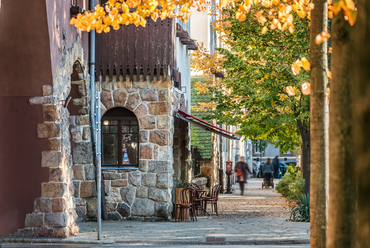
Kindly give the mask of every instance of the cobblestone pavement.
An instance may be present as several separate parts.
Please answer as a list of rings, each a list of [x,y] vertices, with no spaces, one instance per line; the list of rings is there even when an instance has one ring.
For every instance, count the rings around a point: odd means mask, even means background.
[[[261,189],[261,179],[250,179],[245,190],[244,195],[241,195],[237,185],[233,185],[234,192],[231,194],[220,194],[219,199],[219,216],[199,216],[198,221],[192,222],[155,222],[123,221],[119,222],[111,221],[104,221],[102,225],[103,246],[110,247],[130,247],[136,245],[153,245],[173,247],[180,245],[201,245],[212,244],[235,245],[234,247],[241,245],[264,245],[267,247],[299,247],[309,247],[309,231],[310,227],[309,223],[293,222],[287,221],[289,218],[289,207],[283,197],[273,189]],[[96,222],[79,222],[80,233],[73,237],[63,240],[63,242],[83,243],[85,242],[90,243],[97,242]]]

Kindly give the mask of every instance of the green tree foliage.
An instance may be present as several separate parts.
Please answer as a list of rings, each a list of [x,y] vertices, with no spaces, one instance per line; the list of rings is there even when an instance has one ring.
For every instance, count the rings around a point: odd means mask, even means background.
[[[241,127],[238,133],[254,139],[269,139],[281,148],[283,152],[300,145],[300,134],[305,141],[309,142],[309,137],[304,137],[305,132],[309,132],[309,96],[303,95],[299,87],[309,80],[309,74],[305,72],[295,76],[291,72],[292,62],[307,55],[309,46],[309,25],[306,19],[295,18],[295,24],[296,31],[292,34],[287,31],[276,30],[262,35],[262,26],[253,18],[247,18],[243,23],[235,19],[235,10],[227,10],[229,16],[227,20],[231,24],[226,27],[230,38],[225,42],[231,49],[219,49],[220,53],[224,56],[223,67],[226,73],[226,77],[223,81],[226,87],[213,88],[214,100],[217,106],[214,112],[215,118],[221,122]],[[294,85],[295,96],[289,96],[286,87]],[[256,6],[251,9],[249,15],[254,15],[260,10]]]

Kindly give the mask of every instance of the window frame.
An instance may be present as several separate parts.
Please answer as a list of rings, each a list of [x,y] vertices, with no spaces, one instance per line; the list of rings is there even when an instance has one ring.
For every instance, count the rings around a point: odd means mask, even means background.
[[[138,119],[136,117],[132,112],[132,116],[124,116],[126,115],[120,116],[110,116],[107,111],[107,116],[104,115],[101,119],[101,141],[102,157],[101,164],[103,169],[136,169],[139,167],[140,141],[140,132]],[[103,133],[103,129],[104,125],[104,121],[118,121],[117,128],[117,138],[118,142],[117,147],[117,152],[116,156],[118,161],[123,161],[123,153],[121,152],[123,148],[123,142],[122,138],[126,135],[122,132],[122,127],[123,121],[136,121],[137,125],[132,125],[137,127],[137,131],[134,133],[130,132],[126,134],[136,134],[137,136],[136,147],[137,145],[136,152],[136,158],[135,163],[131,164],[107,164],[103,163],[104,159],[103,160],[104,154],[104,141],[103,137],[105,133]],[[125,112],[129,109],[122,108]],[[131,126],[129,123],[129,130],[131,130]],[[113,125],[108,125],[111,126]]]

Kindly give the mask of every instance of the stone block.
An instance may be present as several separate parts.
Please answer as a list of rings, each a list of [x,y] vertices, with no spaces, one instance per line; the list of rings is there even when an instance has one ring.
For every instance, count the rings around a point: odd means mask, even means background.
[[[155,201],[162,202],[166,202],[170,201],[170,193],[169,189],[163,189],[153,188],[149,188],[149,199],[151,199]]]
[[[117,107],[124,107],[128,96],[128,91],[127,93],[126,89],[118,89],[113,92],[114,106]]]
[[[60,137],[61,133],[60,126],[60,124],[54,123],[41,123],[37,125],[37,134],[38,138],[55,138]]]
[[[167,129],[169,130],[170,128],[171,120],[169,116],[165,115],[163,116],[157,116],[157,128],[160,129]]]
[[[84,106],[83,107],[79,109],[78,113],[81,115],[88,115],[90,110],[88,107]]]
[[[132,93],[131,95],[130,93],[126,102],[125,107],[130,110],[133,111],[140,105],[142,101],[139,93]]]
[[[89,125],[90,123],[90,119],[89,115],[85,115],[83,116],[76,116],[76,119],[75,120],[77,125]]]
[[[136,89],[146,89],[150,87],[150,83],[148,81],[138,80],[136,79],[135,81],[135,77],[134,75],[134,79],[132,83],[132,87]]]
[[[141,103],[136,109],[134,112],[137,118],[139,118],[143,116],[148,115],[148,106],[147,108],[146,104]]]
[[[139,125],[140,129],[152,129],[156,128],[156,121],[155,116],[151,115],[149,116],[145,116],[140,118],[139,121]]]
[[[105,91],[101,92],[101,100],[102,104],[106,107],[105,108],[109,109],[114,107],[113,102],[113,100],[111,92],[108,92]]]
[[[128,77],[126,81],[122,76],[120,76],[120,80],[117,83],[117,88],[130,89],[132,87],[132,83],[130,79]]]
[[[147,105],[149,110],[149,114],[154,115],[170,115],[171,113],[171,106],[169,102],[157,102],[153,103],[150,103]]]
[[[161,160],[171,160],[172,157],[174,153],[172,151],[172,147],[170,146],[156,146],[156,149],[154,151],[154,159]]]
[[[121,174],[120,174],[116,172],[104,172],[102,173],[104,180],[113,180],[122,179],[122,178]]]
[[[52,208],[52,212],[57,213],[66,211],[67,206],[66,199],[64,198],[53,198],[55,199],[51,199]]]
[[[130,184],[136,186],[140,186],[141,184],[141,172],[139,171],[133,171],[128,173],[128,180]]]
[[[43,97],[37,96],[39,97],[33,97],[29,99],[30,106],[31,105],[36,105],[51,104],[52,102],[52,97],[50,96],[41,96]]]
[[[111,187],[126,187],[128,183],[127,184],[127,180],[114,180],[112,181],[111,182]]]
[[[171,175],[167,173],[163,173],[161,174],[157,174],[157,188],[167,189],[172,187],[173,185],[173,181]]]
[[[80,198],[80,194],[81,182],[79,181],[73,181],[73,196],[76,198]]]
[[[140,142],[141,143],[147,143],[149,140],[149,131],[145,130],[140,130],[139,134]]]
[[[167,77],[167,79],[165,80],[158,80],[154,79],[151,84],[152,88],[163,89],[171,89],[172,87],[172,82],[170,78],[171,77]]]
[[[49,149],[53,151],[57,151],[61,150],[61,146],[62,144],[61,139],[57,138],[51,139],[49,137],[48,141],[48,145]]]
[[[158,101],[170,101],[170,90],[168,89],[160,89],[158,92]]]
[[[153,145],[151,144],[140,144],[140,159],[152,159],[153,157]]]
[[[79,218],[84,218],[86,217],[87,209],[86,211],[86,206],[76,206],[76,212]]]
[[[157,144],[161,146],[167,146],[171,144],[170,137],[170,132],[166,130],[152,130],[151,132],[150,130],[149,141],[152,143]]]
[[[59,111],[60,111],[59,107],[52,105],[44,105],[43,108],[43,115],[44,121],[49,122],[56,122],[60,120],[60,116]]]
[[[91,131],[90,127],[83,127],[83,131],[82,138],[84,141],[90,141],[91,139]]]
[[[167,219],[171,216],[172,210],[172,203],[164,202],[155,202],[154,207],[155,212],[155,216]]]
[[[142,173],[142,185],[149,187],[154,187],[156,186],[156,182],[157,178],[156,179],[156,174],[152,173]]]
[[[116,211],[112,211],[114,212],[109,212],[108,215],[108,219],[114,221],[120,221],[124,218]]]
[[[34,235],[34,228],[22,228],[24,229],[18,229],[17,231],[17,235],[15,236],[22,237],[33,237]]]
[[[119,203],[117,206],[117,210],[121,216],[126,217],[130,216],[131,208],[125,203]]]
[[[80,127],[76,127],[71,129],[71,134],[73,142],[77,143],[78,142],[82,141],[82,131]]]
[[[77,143],[75,147],[73,149],[73,163],[76,164],[93,164],[92,147],[90,142],[79,142],[81,143]]]
[[[42,167],[57,168],[61,166],[62,159],[62,155],[61,152],[55,151],[43,151],[42,154],[42,158],[41,165]]]
[[[50,183],[42,183],[41,186],[41,197],[48,198],[63,197],[67,192],[68,188],[66,183],[52,182],[48,182]]]
[[[91,198],[87,199],[86,209],[87,211],[86,216],[89,217],[96,217],[97,215],[97,201],[96,197]]]
[[[85,176],[84,170],[84,166],[82,165],[73,165],[73,180],[85,180],[84,174]]]
[[[54,237],[54,233],[55,233],[53,228],[50,228],[43,227],[39,228],[35,228],[34,231],[34,236],[39,237]]]
[[[52,93],[52,86],[50,85],[43,85],[42,89],[43,95],[44,96],[50,96]]]
[[[64,213],[51,213],[45,214],[45,225],[49,227],[64,227],[67,225],[68,217],[66,212],[62,212]]]
[[[81,182],[80,191],[80,197],[82,198],[86,198],[96,196],[96,185],[94,181],[84,181],[86,182]]]
[[[143,89],[145,90],[140,90],[140,94],[141,94],[142,101],[158,101],[158,90],[156,89]]]
[[[72,101],[73,105],[78,106],[85,106],[87,102],[87,99],[85,98],[76,98],[72,99]]]
[[[49,181],[52,182],[63,182],[65,180],[65,176],[63,168],[50,168],[49,171]]]
[[[153,201],[149,199],[136,198],[134,203],[131,209],[131,215],[136,216],[153,216],[154,214],[154,201]]]
[[[136,193],[136,197],[141,198],[148,198],[148,187],[143,186],[139,186],[137,189]]]
[[[146,172],[148,169],[148,160],[144,160],[140,159],[139,162],[139,170],[143,172]]]
[[[104,191],[106,192],[104,192],[106,196],[110,195],[111,185],[111,180],[104,180]]]
[[[130,206],[131,206],[135,199],[136,191],[136,187],[129,185],[129,186],[122,188],[121,187],[120,193],[123,200],[126,203]]]
[[[172,167],[169,161],[149,160],[151,161],[148,161],[148,172],[153,173],[168,173],[172,171]]]
[[[52,210],[51,203],[51,199],[47,198],[36,198],[34,202],[34,211],[37,213],[41,212],[42,213],[50,213]]]
[[[36,213],[26,214],[25,225],[25,227],[43,227],[44,225],[44,214],[42,213],[34,214]]]
[[[80,95],[81,96],[87,96],[86,88],[85,85],[79,85],[78,88],[78,92]]]
[[[95,180],[95,169],[94,165],[84,165],[85,176],[85,180]]]

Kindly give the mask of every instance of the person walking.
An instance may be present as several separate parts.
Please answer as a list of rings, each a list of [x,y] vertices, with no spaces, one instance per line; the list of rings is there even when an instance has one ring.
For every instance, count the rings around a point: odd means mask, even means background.
[[[244,193],[244,186],[246,182],[247,184],[247,172],[250,174],[252,174],[247,163],[245,162],[244,161],[244,156],[240,156],[240,161],[236,163],[235,168],[235,172],[237,177],[237,181],[239,184],[241,192],[240,194],[243,195]]]
[[[279,176],[279,160],[277,155],[273,160],[272,165],[273,163],[274,171],[274,178],[278,178]]]
[[[271,177],[273,177],[274,171],[274,167],[271,163],[270,157],[269,159],[268,157],[262,168],[263,173],[265,180],[266,181],[270,181]]]

